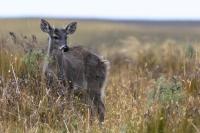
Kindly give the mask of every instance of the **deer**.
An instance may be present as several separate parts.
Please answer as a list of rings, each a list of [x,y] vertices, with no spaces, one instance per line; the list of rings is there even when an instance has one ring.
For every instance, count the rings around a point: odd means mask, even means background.
[[[109,66],[109,61],[98,55],[86,49],[81,46],[76,46],[68,47],[68,37],[76,31],[77,26],[77,22],[72,22],[62,28],[58,28],[52,27],[45,19],[41,19],[40,27],[43,32],[48,34],[48,40],[49,40],[47,53],[45,62],[43,68],[43,74],[45,78],[46,76],[48,86],[50,86],[53,80],[57,79],[61,81],[66,90],[70,95],[76,92],[85,92],[86,96],[92,101],[93,106],[90,110],[92,118],[94,114],[94,109],[97,113],[99,122],[102,123],[104,122],[105,113],[104,96],[104,91],[107,83],[110,65]]]

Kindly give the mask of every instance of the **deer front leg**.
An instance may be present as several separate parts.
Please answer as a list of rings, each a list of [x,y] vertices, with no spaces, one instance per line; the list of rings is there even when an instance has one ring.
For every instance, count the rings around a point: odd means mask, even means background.
[[[58,68],[58,72],[57,77],[58,75],[58,80],[62,81],[59,83],[61,83],[65,86],[66,85],[65,80],[64,72],[63,59],[63,54],[61,50],[60,53],[57,53],[57,59],[58,63],[57,61]]]
[[[46,83],[48,88],[50,88],[52,86],[53,82],[53,74],[51,72],[47,71],[45,73],[46,79]]]

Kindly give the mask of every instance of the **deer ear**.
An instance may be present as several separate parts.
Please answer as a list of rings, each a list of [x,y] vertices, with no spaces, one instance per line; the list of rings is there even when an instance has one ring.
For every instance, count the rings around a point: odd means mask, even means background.
[[[68,24],[65,29],[67,34],[72,34],[76,31],[77,23],[78,22],[73,22],[69,24]]]
[[[42,19],[41,20],[40,27],[43,32],[50,33],[52,31],[52,27],[50,25],[46,20]]]

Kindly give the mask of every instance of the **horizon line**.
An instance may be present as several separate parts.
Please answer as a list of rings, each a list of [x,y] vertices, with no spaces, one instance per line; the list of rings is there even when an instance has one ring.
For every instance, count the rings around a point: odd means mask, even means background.
[[[177,19],[173,18],[158,18],[138,17],[126,18],[106,17],[91,17],[93,16],[89,17],[90,16],[84,17],[79,17],[73,16],[75,17],[63,16],[40,16],[34,15],[36,16],[32,15],[28,16],[19,15],[17,16],[0,16],[0,19],[39,19],[43,18],[52,19],[67,19],[84,20],[90,20],[107,21],[200,21],[200,18],[175,18]]]

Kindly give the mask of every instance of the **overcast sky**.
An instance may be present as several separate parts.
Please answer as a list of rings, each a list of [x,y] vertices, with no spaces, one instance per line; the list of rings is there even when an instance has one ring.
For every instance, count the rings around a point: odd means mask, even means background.
[[[0,0],[0,17],[67,17],[96,18],[119,19],[194,19],[192,20],[199,19],[200,21],[200,0],[97,0],[53,0]]]

